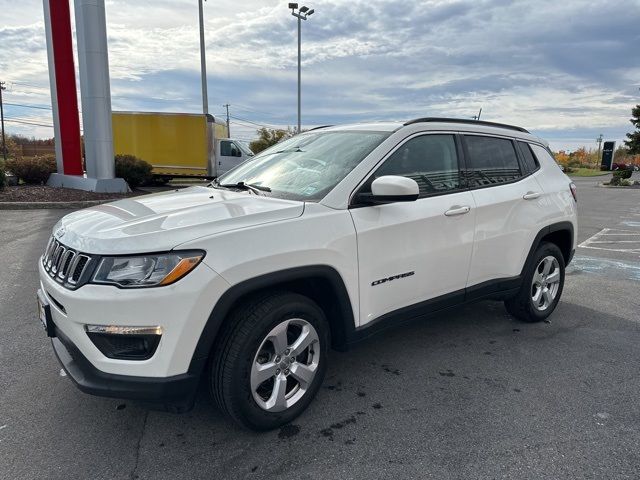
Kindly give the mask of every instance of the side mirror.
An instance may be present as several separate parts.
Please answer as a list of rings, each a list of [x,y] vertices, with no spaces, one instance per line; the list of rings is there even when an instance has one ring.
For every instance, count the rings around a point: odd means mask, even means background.
[[[372,182],[371,189],[371,193],[362,193],[358,195],[357,200],[362,203],[376,205],[400,202],[410,202],[419,199],[419,186],[415,180],[406,177],[389,175],[379,177]]]

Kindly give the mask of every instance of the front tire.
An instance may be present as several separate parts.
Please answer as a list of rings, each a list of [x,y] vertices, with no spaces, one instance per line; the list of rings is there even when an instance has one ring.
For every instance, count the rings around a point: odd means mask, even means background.
[[[565,262],[561,251],[554,243],[543,242],[534,253],[533,260],[524,275],[520,290],[516,296],[505,301],[505,307],[510,314],[523,321],[532,323],[544,320],[554,311],[560,299],[563,290],[565,275]]]
[[[298,294],[286,292],[274,292],[255,297],[232,312],[211,357],[210,372],[210,388],[215,402],[225,414],[240,425],[255,430],[267,430],[279,427],[290,422],[304,411],[313,399],[320,387],[326,370],[329,333],[328,323],[322,310],[310,299]]]

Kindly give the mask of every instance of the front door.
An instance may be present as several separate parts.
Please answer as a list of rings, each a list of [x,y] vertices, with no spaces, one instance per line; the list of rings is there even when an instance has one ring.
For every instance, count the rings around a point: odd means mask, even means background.
[[[235,143],[231,140],[220,140],[219,145],[219,152],[217,170],[217,175],[219,176],[235,167],[243,160],[241,151]]]
[[[393,152],[366,182],[360,191],[370,191],[371,182],[381,175],[400,175],[414,179],[420,187],[420,198],[413,202],[403,202],[374,206],[355,206],[350,209],[357,235],[360,296],[360,327],[388,313],[451,293],[464,294],[473,245],[475,207],[471,193],[466,189],[458,160],[459,147],[453,134],[421,134],[406,141]]]

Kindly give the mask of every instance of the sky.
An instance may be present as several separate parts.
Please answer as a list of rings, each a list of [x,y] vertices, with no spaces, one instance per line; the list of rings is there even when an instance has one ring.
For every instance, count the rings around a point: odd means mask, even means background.
[[[482,119],[519,125],[548,140],[554,149],[597,148],[596,137],[621,142],[632,127],[629,121],[631,108],[640,102],[640,0],[438,0],[412,1],[308,0],[315,13],[303,25],[302,117],[303,129],[319,125],[388,120],[405,120],[427,116],[471,118],[482,108]],[[296,22],[284,1],[254,1],[209,0],[204,4],[210,113],[223,117],[223,104],[230,104],[231,136],[250,141],[260,126],[281,127],[296,124],[297,59]],[[106,8],[113,110],[201,112],[200,72],[197,0],[106,0]],[[4,97],[7,132],[39,137],[53,136],[42,4],[40,0],[0,0],[0,80],[7,82]]]

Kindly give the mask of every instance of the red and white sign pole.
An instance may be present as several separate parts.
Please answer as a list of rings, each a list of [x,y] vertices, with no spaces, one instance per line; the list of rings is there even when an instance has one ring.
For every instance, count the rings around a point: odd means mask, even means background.
[[[115,177],[112,131],[112,121],[105,10],[105,0],[74,0],[76,23],[80,87],[82,102],[86,175],[83,171],[80,141],[80,132],[71,31],[69,0],[43,0],[44,7],[52,102],[56,143],[56,153],[59,173],[50,176],[48,185],[59,186],[102,192],[125,192],[129,189],[125,181]]]
[[[78,104],[77,98],[70,15],[70,10],[68,0],[43,0],[45,17],[45,28],[47,40],[47,47],[55,139],[57,166],[58,172],[67,175],[83,175]]]

